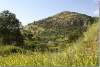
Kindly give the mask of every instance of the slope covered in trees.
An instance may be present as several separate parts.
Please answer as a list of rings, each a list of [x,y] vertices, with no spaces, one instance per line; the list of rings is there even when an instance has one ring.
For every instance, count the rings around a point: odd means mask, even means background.
[[[50,17],[37,21],[32,22],[34,23],[28,24],[28,25],[24,27],[24,34],[26,38],[27,43],[29,39],[29,42],[32,42],[29,44],[33,44],[30,46],[36,47],[37,45],[40,46],[42,45],[42,47],[44,49],[43,47],[54,46],[54,47],[61,46],[67,46],[63,44],[66,43],[64,44],[68,43],[71,43],[76,41],[77,39],[78,41],[78,38],[82,37],[83,33],[84,32],[86,31],[88,26],[92,24],[93,24],[93,23],[95,20],[96,19],[92,17],[87,15],[74,12],[71,12],[66,11],[62,12]]]

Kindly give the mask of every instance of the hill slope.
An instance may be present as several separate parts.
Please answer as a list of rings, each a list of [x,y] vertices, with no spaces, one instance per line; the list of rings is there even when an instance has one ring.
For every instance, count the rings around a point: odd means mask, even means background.
[[[75,41],[80,37],[83,36],[83,32],[86,31],[88,26],[92,24],[93,24],[94,20],[94,18],[90,16],[87,16],[87,15],[74,12],[70,12],[66,11],[64,12],[62,12],[55,15],[42,20],[36,21],[33,23],[29,24],[26,26],[24,28],[25,37],[27,37],[26,40],[27,40],[31,39],[29,40],[33,43],[35,43],[35,45],[44,45],[46,48],[46,45],[52,44],[54,46],[58,46],[65,43],[71,43]]]

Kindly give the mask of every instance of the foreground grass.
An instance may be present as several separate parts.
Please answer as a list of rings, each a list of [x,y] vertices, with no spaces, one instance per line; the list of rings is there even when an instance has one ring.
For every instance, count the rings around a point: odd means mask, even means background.
[[[31,66],[31,65],[36,66],[42,66],[40,65],[45,66],[66,66],[64,65],[69,66],[96,66],[98,64],[97,57],[97,56],[90,55],[86,55],[82,53],[78,53],[74,55],[71,54],[69,55],[65,53],[61,53],[51,54],[47,53],[43,54],[39,53],[35,53],[31,55],[21,55],[23,54],[19,55],[21,54],[11,55],[7,57],[0,57],[0,65],[3,66],[17,66],[17,65],[21,66],[25,65],[24,66],[26,65]]]
[[[88,31],[84,33],[84,37],[77,42],[75,43],[73,43],[73,45],[69,47],[67,47],[67,49],[61,52],[53,53],[47,52],[43,53],[37,52],[31,52],[33,53],[28,52],[25,54],[19,54],[19,53],[7,56],[8,57],[4,57],[0,56],[0,65],[3,66],[24,66],[22,65],[27,66],[98,66],[99,62],[98,64],[99,60],[98,62],[98,38],[97,40],[98,36],[98,23],[94,23],[89,29]]]

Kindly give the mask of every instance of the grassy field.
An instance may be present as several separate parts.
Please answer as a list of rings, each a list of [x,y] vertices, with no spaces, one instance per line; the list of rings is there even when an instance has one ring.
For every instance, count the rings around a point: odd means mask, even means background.
[[[98,58],[98,23],[94,23],[90,28],[89,26],[89,30],[86,32],[84,32],[84,37],[80,39],[76,42],[70,45],[73,45],[69,47],[66,47],[66,49],[64,51],[60,52],[53,53],[49,52],[42,53],[40,52],[28,52],[25,54],[21,53],[23,54],[18,53],[16,54],[11,54],[7,56],[0,56],[0,66],[24,66],[22,65],[27,66],[98,66],[99,63]],[[5,47],[1,46],[3,47],[0,47],[0,51],[1,50],[5,52],[8,51],[9,53],[9,49],[12,48],[17,48],[13,46],[11,47],[9,46]]]

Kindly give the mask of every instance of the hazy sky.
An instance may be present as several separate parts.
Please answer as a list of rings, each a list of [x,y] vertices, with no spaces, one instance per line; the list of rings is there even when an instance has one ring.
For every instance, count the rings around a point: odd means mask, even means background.
[[[32,22],[46,17],[51,16],[62,11],[72,11],[82,13],[93,16],[98,16],[99,11],[98,6],[98,0],[0,0],[0,11],[7,10],[8,10],[16,14],[17,18],[21,21],[23,25],[25,25]]]

